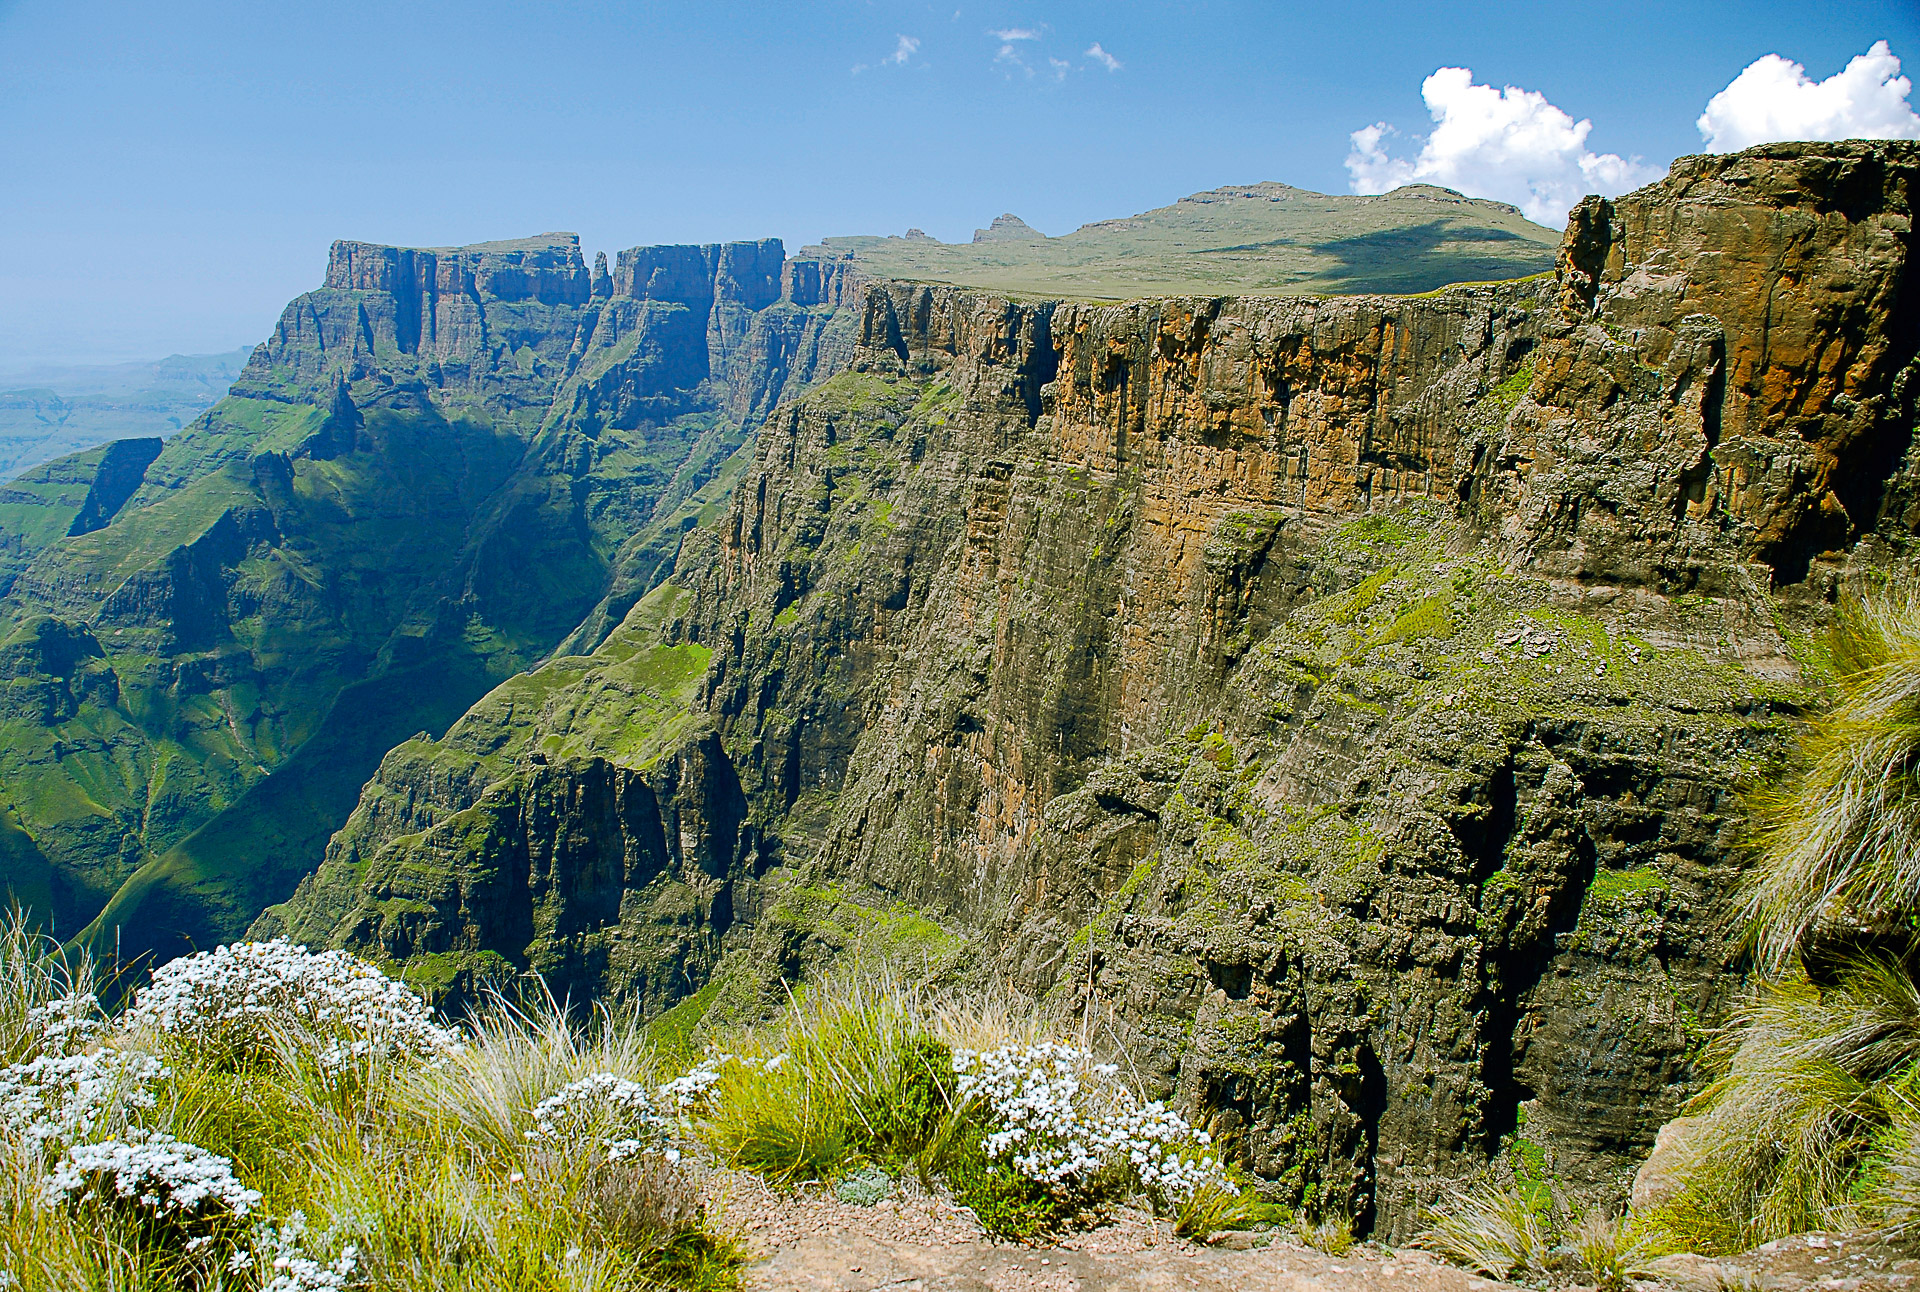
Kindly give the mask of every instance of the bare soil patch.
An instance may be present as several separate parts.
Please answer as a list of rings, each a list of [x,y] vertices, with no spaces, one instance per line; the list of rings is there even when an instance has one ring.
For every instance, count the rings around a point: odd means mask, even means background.
[[[1071,1292],[1200,1289],[1212,1292],[1353,1292],[1400,1288],[1408,1292],[1495,1292],[1511,1285],[1479,1278],[1420,1253],[1359,1246],[1339,1259],[1305,1247],[1282,1234],[1233,1234],[1206,1246],[1175,1237],[1170,1224],[1134,1210],[1116,1211],[1098,1228],[1034,1247],[994,1241],[984,1233],[969,1211],[907,1182],[891,1197],[871,1206],[848,1205],[818,1187],[783,1193],[746,1173],[716,1171],[705,1178],[710,1220],[720,1231],[732,1234],[752,1255],[745,1286],[758,1292]]]

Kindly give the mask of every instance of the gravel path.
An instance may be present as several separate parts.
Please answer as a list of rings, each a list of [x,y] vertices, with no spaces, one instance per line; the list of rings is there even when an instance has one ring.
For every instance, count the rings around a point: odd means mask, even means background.
[[[1263,1247],[1200,1246],[1172,1236],[1170,1226],[1138,1212],[1120,1212],[1104,1227],[1039,1248],[994,1242],[985,1236],[968,1211],[911,1187],[871,1207],[848,1205],[817,1189],[782,1194],[748,1173],[716,1172],[705,1181],[710,1220],[735,1236],[753,1255],[745,1286],[757,1292],[869,1292],[1074,1292],[1110,1289],[1119,1292],[1201,1289],[1211,1292],[1341,1292],[1382,1289],[1410,1292],[1490,1292],[1510,1286],[1467,1274],[1417,1253],[1358,1248],[1336,1259],[1280,1237]]]

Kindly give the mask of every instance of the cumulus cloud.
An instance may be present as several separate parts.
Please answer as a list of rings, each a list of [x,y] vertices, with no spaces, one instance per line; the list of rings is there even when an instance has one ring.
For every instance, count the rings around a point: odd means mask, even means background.
[[[1016,28],[992,29],[987,33],[1004,43],[1038,40],[1041,34],[1037,29]]]
[[[1109,72],[1116,72],[1124,66],[1116,57],[1104,50],[1101,44],[1096,42],[1085,51],[1085,55],[1104,65]]]
[[[1913,85],[1885,40],[1878,41],[1865,53],[1851,59],[1844,70],[1815,83],[1802,64],[1768,53],[1745,68],[1728,86],[1713,97],[1696,123],[1710,152],[1728,152],[1763,143],[1787,140],[1833,140],[1849,138],[1920,139],[1920,117],[1907,101]]]
[[[1439,68],[1422,83],[1422,94],[1435,125],[1415,158],[1393,157],[1386,140],[1398,133],[1384,121],[1353,131],[1347,164],[1353,192],[1374,195],[1411,182],[1429,182],[1474,196],[1511,202],[1536,222],[1556,226],[1580,197],[1595,192],[1612,195],[1658,178],[1662,170],[1613,154],[1596,154],[1585,148],[1592,121],[1574,119],[1537,92],[1510,86],[1501,89],[1474,83],[1469,68]]]

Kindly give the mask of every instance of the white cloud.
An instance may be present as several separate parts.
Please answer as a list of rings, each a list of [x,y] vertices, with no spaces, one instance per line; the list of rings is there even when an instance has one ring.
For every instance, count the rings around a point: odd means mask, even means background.
[[[1048,62],[1054,73],[1057,80],[1064,80],[1071,65],[1069,61],[1049,56]]]
[[[1435,126],[1415,159],[1395,158],[1387,150],[1386,139],[1397,132],[1383,121],[1353,132],[1347,164],[1353,192],[1374,195],[1410,182],[1428,182],[1480,197],[1511,202],[1536,222],[1552,225],[1562,222],[1571,206],[1587,193],[1616,194],[1659,177],[1661,170],[1614,154],[1595,154],[1585,147],[1592,121],[1577,121],[1537,92],[1510,86],[1501,89],[1474,83],[1469,68],[1440,68],[1423,81],[1422,93]]]
[[[1728,86],[1713,97],[1696,123],[1710,152],[1730,152],[1761,143],[1789,140],[1834,140],[1848,138],[1920,138],[1920,117],[1907,102],[1913,83],[1900,74],[1901,63],[1883,39],[1850,61],[1844,70],[1815,83],[1802,64],[1768,53],[1745,68]]]
[[[1102,45],[1097,42],[1085,51],[1085,55],[1104,65],[1109,72],[1116,72],[1124,66],[1118,59],[1103,49]]]
[[[1001,42],[994,61],[1020,70],[1030,79],[1034,74],[1034,68],[1025,61],[1018,46],[1019,42],[1037,41],[1041,34],[1038,30],[1023,28],[991,29],[986,33]]]
[[[921,44],[920,39],[905,35],[898,35],[895,51],[879,60],[879,66],[904,66],[916,54]],[[857,76],[873,67],[872,64],[861,63],[851,67],[851,74]]]

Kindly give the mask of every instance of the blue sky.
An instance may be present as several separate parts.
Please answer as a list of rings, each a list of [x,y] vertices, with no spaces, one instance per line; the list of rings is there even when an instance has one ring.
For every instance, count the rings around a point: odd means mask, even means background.
[[[589,253],[645,243],[779,236],[792,248],[826,234],[923,229],[955,241],[1006,209],[1051,234],[1225,183],[1273,179],[1331,192],[1349,192],[1350,132],[1383,120],[1412,151],[1432,126],[1420,87],[1438,67],[1470,67],[1477,82],[1525,87],[1593,126],[1585,146],[1657,167],[1703,146],[1695,118],[1754,59],[1777,52],[1824,79],[1880,39],[1920,71],[1920,6],[1893,2],[1580,4],[942,3],[824,0],[814,5],[338,2],[320,5],[0,0],[0,368],[31,360],[97,361],[223,349],[263,338],[287,298],[318,284],[333,237],[436,245],[562,229],[581,232]]]

